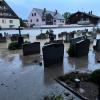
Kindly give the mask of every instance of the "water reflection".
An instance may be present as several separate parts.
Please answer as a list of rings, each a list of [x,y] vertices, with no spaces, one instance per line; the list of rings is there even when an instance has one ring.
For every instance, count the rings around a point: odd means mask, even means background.
[[[44,84],[47,85],[54,84],[54,79],[55,79],[60,76],[64,75],[63,63],[59,64],[56,64],[52,66],[47,67],[49,68],[44,68]]]
[[[39,64],[41,62],[42,58],[40,54],[35,54],[37,55],[32,55],[26,56],[20,55],[20,59],[22,62],[22,67],[25,67],[30,66],[35,64]]]
[[[88,67],[88,56],[86,56],[76,59],[75,60],[75,65],[76,69],[87,69]]]
[[[100,59],[100,52],[95,52],[95,57],[96,63],[98,61],[99,63]]]
[[[74,70],[82,71],[82,70],[86,71],[88,68],[88,56],[83,56],[85,57],[75,58],[68,57],[68,63],[74,67],[75,69]]]

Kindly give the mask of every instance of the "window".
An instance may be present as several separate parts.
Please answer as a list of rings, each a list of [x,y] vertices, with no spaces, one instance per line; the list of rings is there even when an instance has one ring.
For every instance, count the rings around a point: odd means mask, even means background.
[[[56,22],[56,20],[53,21]]]
[[[29,21],[32,22],[32,19]]]
[[[37,19],[36,22],[39,22],[39,19]]]
[[[45,21],[44,17],[42,20],[43,21]]]
[[[35,16],[33,14],[32,12],[32,16]]]
[[[9,20],[10,23],[13,23],[13,20]]]
[[[89,21],[89,18],[86,18],[86,21]]]
[[[62,22],[62,20],[59,21]]]
[[[2,23],[5,23],[4,19],[3,21],[2,19]]]
[[[36,13],[34,13],[34,16],[36,16]]]
[[[78,14],[76,14],[76,17],[78,17]]]
[[[61,22],[64,23],[64,21]]]
[[[83,16],[83,14],[80,15]]]
[[[3,18],[2,23],[6,23],[6,19],[5,21]]]
[[[9,28],[14,28],[14,25],[10,25]]]

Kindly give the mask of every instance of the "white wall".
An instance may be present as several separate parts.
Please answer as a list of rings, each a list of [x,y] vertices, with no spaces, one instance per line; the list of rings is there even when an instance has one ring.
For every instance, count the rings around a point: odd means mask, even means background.
[[[14,19],[4,18],[0,18],[0,27],[3,28],[10,28],[11,25],[13,25],[12,29],[13,28],[18,28],[20,26],[20,22],[19,19]],[[10,23],[10,20],[14,21],[12,22],[14,23]],[[1,21],[5,20],[4,21],[4,22]]]
[[[33,9],[30,14],[28,18],[28,20],[29,26],[33,24],[35,24],[35,26],[45,25],[45,20],[43,23],[41,16]],[[36,16],[34,16],[34,13],[36,13]],[[37,23],[37,18],[39,21]],[[30,21],[31,19],[32,21],[33,22]],[[33,17],[32,15],[33,12]]]

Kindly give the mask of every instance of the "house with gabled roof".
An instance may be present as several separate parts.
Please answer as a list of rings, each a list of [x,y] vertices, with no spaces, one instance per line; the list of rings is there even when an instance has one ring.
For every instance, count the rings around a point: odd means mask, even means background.
[[[73,13],[73,14],[69,16],[68,21],[69,24],[91,24],[95,25],[98,24],[98,23],[100,19],[100,17],[93,14],[93,12],[91,11],[88,13],[79,11],[75,13]]]
[[[33,26],[36,25],[34,26],[48,25],[65,25],[65,19],[64,18],[57,10],[53,12],[54,11],[50,11],[46,10],[46,8],[43,9],[33,8],[28,18],[28,22],[29,26]]]
[[[11,8],[4,0],[0,0],[0,28],[18,28],[20,25],[20,20],[16,13],[11,9]]]

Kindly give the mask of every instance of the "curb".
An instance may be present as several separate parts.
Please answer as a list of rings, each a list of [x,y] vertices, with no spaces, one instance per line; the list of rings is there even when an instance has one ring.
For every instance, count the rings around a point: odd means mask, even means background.
[[[88,98],[82,96],[76,92],[71,88],[63,82],[58,79],[55,79],[55,81],[65,88],[69,90],[71,92],[76,96],[80,98],[82,100],[88,100]]]

